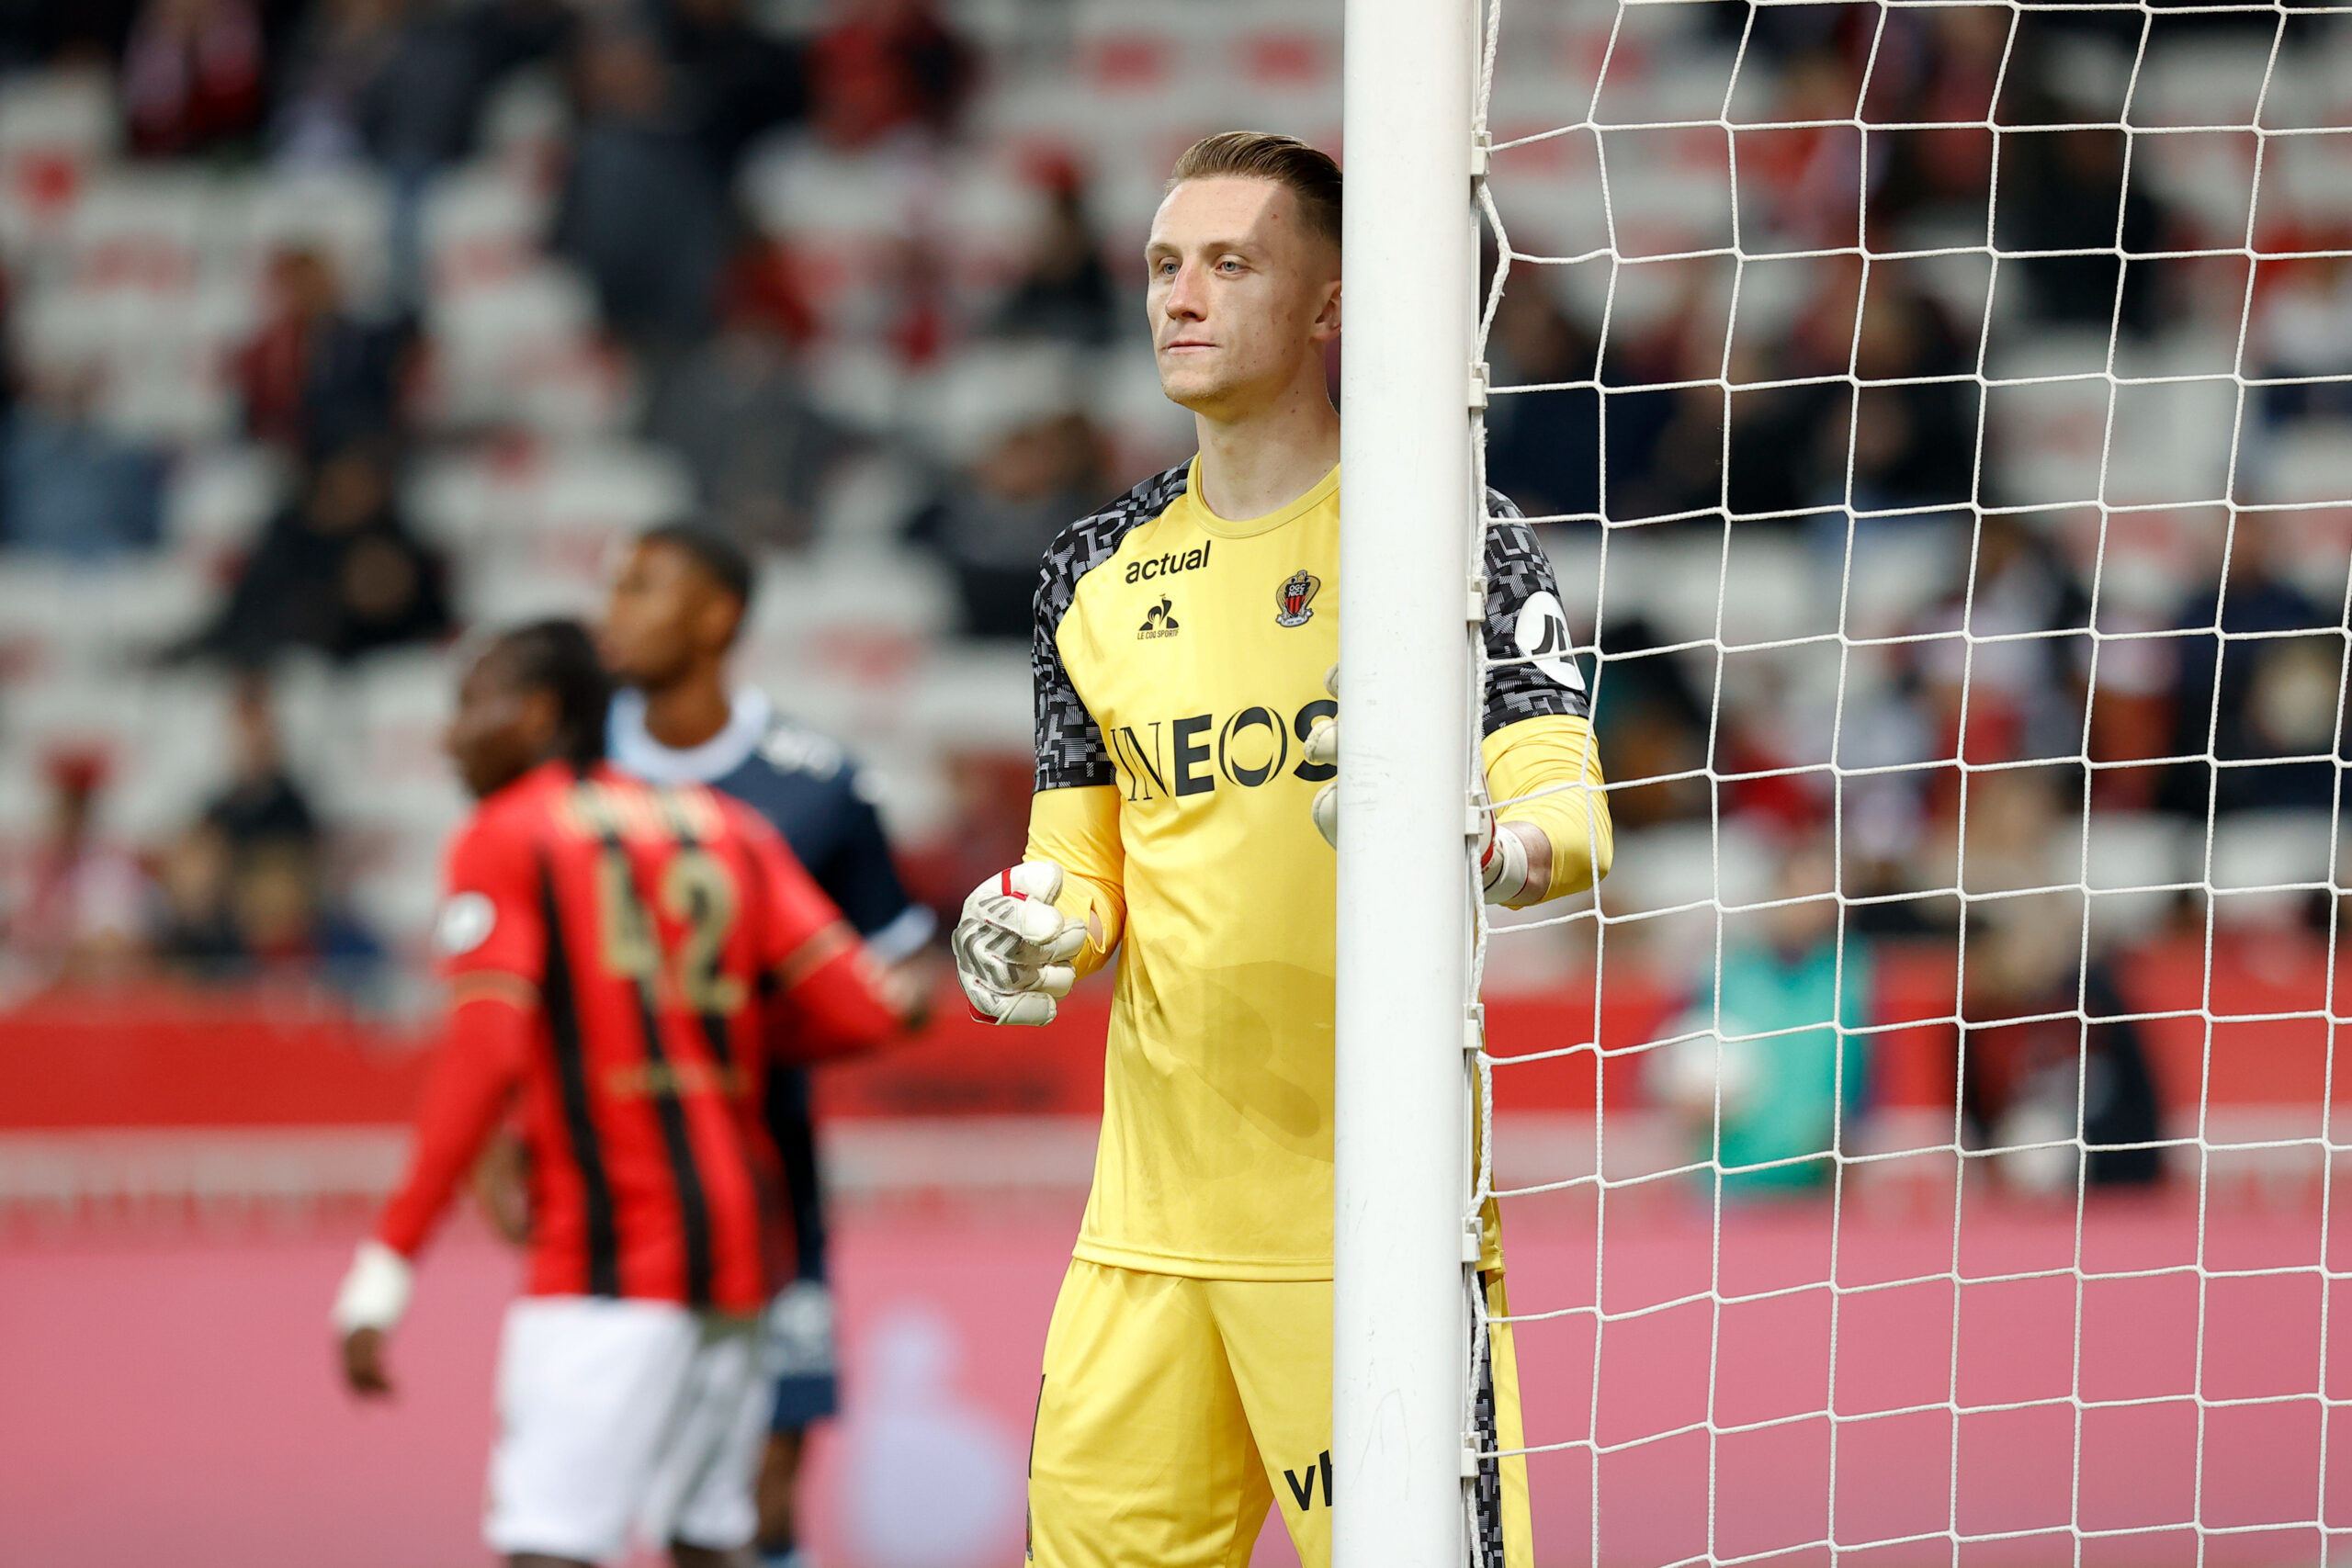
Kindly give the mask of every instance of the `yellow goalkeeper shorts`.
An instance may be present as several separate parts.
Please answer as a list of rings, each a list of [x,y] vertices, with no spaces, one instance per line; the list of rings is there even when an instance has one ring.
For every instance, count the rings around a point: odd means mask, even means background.
[[[1331,1283],[1211,1280],[1079,1262],[1070,1264],[1049,1327],[1030,1460],[1028,1560],[1049,1568],[1245,1568],[1270,1505],[1279,1507],[1304,1568],[1329,1568],[1331,1547]],[[1480,1550],[1474,1568],[1532,1568],[1524,1461],[1518,1457],[1487,1461],[1476,1487]],[[1478,1402],[1485,1448],[1516,1449],[1522,1445],[1516,1367],[1507,1325],[1493,1333],[1491,1394]],[[1490,1313],[1506,1311],[1500,1272],[1485,1277]]]

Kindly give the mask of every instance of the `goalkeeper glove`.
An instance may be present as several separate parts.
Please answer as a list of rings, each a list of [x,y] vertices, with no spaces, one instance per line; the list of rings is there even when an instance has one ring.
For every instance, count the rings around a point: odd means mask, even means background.
[[[1069,991],[1077,976],[1071,961],[1088,942],[1085,923],[1068,918],[1052,903],[1062,888],[1063,872],[1054,862],[1024,862],[986,881],[967,897],[950,942],[960,983],[977,1018],[1001,1024],[1042,1025],[1055,1019],[1057,998]]]
[[[1478,863],[1486,903],[1501,905],[1524,897],[1529,890],[1530,864],[1526,845],[1517,833],[1499,830],[1493,809],[1481,800]],[[1306,761],[1317,765],[1336,766],[1339,760],[1339,723],[1336,716],[1317,718],[1311,727],[1303,750]],[[1337,779],[1324,784],[1314,796],[1311,808],[1315,824],[1328,842],[1336,848],[1338,831]],[[1327,672],[1324,688],[1335,700],[1338,695],[1338,666]]]

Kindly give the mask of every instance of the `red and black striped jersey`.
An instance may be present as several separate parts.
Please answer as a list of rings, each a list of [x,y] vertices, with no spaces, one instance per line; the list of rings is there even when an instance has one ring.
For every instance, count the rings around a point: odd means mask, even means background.
[[[744,1313],[757,1309],[773,1283],[771,1259],[789,1256],[773,1151],[758,1113],[770,1054],[804,1061],[876,1044],[905,1026],[882,989],[882,972],[771,827],[741,805],[700,786],[650,786],[602,766],[584,774],[548,763],[488,797],[452,845],[437,940],[453,989],[453,1023],[425,1102],[410,1173],[384,1213],[379,1238],[403,1254],[414,1254],[515,1092],[531,1157],[531,1293],[646,1297]]]

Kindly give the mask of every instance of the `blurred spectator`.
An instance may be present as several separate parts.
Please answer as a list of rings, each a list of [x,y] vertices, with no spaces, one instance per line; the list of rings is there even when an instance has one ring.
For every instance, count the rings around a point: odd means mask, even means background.
[[[582,118],[555,225],[553,246],[580,265],[596,287],[608,323],[635,347],[662,362],[685,349],[710,323],[714,290],[728,254],[729,222],[725,190],[680,114],[670,69],[650,37],[639,30],[612,27],[591,32],[574,60],[574,81]]]
[[[1968,782],[1964,822],[1955,801],[1928,837],[1928,858],[1915,869],[1917,882],[1928,886],[1960,886],[1972,895],[2021,893],[2074,884],[2080,874],[2079,785],[2067,769],[2001,768],[1972,773]]]
[[[324,896],[328,843],[307,795],[288,769],[281,748],[266,675],[251,670],[237,676],[232,703],[232,773],[228,785],[167,848],[161,863],[164,916],[156,948],[168,963],[198,978],[219,978],[321,968],[329,983],[346,987],[364,983],[380,950],[373,939]]]
[[[1741,138],[1741,171],[1765,197],[1776,232],[1812,248],[1855,245],[1864,172],[1860,131],[1851,125],[1822,122],[1849,121],[1857,115],[1862,75],[1851,49],[1826,45],[1799,51],[1784,69],[1775,118],[1793,128],[1747,132]]]
[[[395,328],[359,321],[346,310],[333,261],[319,250],[298,248],[282,252],[271,260],[263,325],[237,356],[235,367],[249,434],[296,453],[334,451],[359,439],[388,434],[394,427],[395,367],[401,341]]]
[[[2278,265],[2284,275],[2259,302],[2256,333],[2263,377],[2291,380],[2293,384],[2266,386],[2261,391],[2263,412],[2277,423],[2301,419],[2352,419],[2352,258],[2338,254],[2302,258]],[[2352,235],[2339,232],[2272,244],[2313,249],[2352,247]]]
[[[1028,421],[1012,431],[989,453],[963,469],[959,479],[912,525],[911,536],[934,547],[955,573],[962,607],[962,631],[970,637],[1025,640],[1031,636],[1038,560],[1047,544],[1069,521],[1086,514],[1102,498],[1100,435],[1082,413],[1072,412]]]
[[[800,262],[787,243],[752,231],[741,236],[721,278],[719,311],[723,326],[752,326],[775,334],[794,348],[805,347],[817,333],[818,322],[802,281]]]
[[[2159,325],[2158,262],[2125,259],[2162,249],[2171,221],[2147,192],[2144,179],[2125,183],[2125,139],[2121,130],[2094,127],[2007,135],[1996,220],[1996,245],[2004,252],[2088,252],[2096,254],[2032,255],[2020,260],[2035,315],[2045,321],[2106,330],[2111,322],[2143,336]],[[2052,106],[2042,111],[2045,118],[2067,118],[2066,110]]]
[[[977,53],[969,42],[950,28],[930,0],[843,0],[842,18],[818,36],[809,48],[808,73],[814,125],[835,146],[864,147],[904,130],[944,137],[956,124],[978,77]]]
[[[303,980],[317,978],[346,990],[366,985],[382,953],[372,936],[322,896],[320,858],[313,849],[287,840],[266,840],[232,860],[227,897],[228,927],[233,946],[233,964],[249,973]]]
[[[236,939],[227,919],[232,858],[228,843],[210,825],[199,818],[170,840],[156,857],[158,909],[153,943],[157,957],[169,971],[195,979],[210,979],[231,972],[237,956]]]
[[[1827,1156],[1838,1145],[1841,1113],[1848,1126],[1863,1101],[1866,1035],[1851,1032],[1869,1025],[1873,966],[1866,940],[1840,933],[1839,908],[1834,891],[1836,863],[1825,840],[1800,840],[1783,858],[1773,897],[1780,901],[1761,913],[1761,940],[1725,942],[1718,981],[1705,987],[1673,1033],[1687,1036],[1656,1054],[1657,1090],[1691,1134],[1698,1159],[1719,1158],[1725,1194],[1786,1191],[1826,1185],[1836,1170]]]
[[[415,537],[392,508],[391,476],[385,459],[372,444],[355,442],[316,465],[299,503],[274,517],[243,568],[218,617],[185,651],[216,655],[242,667],[263,664],[280,649],[304,646],[346,660],[374,649],[437,637],[449,629],[442,561]]]
[[[2343,754],[2338,739],[2345,690],[2346,637],[2340,612],[2324,609],[2275,569],[2266,518],[2248,514],[2232,531],[2228,577],[2222,588],[2193,593],[2176,617],[2176,625],[2198,631],[2171,640],[2179,662],[2171,754],[2201,760],[2174,765],[2159,787],[2160,807],[2202,820],[2210,808],[2218,813],[2274,807],[2333,808]],[[2223,763],[2260,764],[2216,767],[2201,759],[2209,755]]]
[[[1004,750],[955,746],[944,752],[941,764],[952,800],[949,824],[924,852],[902,858],[909,893],[945,919],[957,908],[973,880],[989,875],[988,866],[1017,863],[1023,852],[1028,828],[1025,800],[1035,780],[1035,755],[1025,750]]]
[[[484,99],[511,71],[560,54],[577,27],[575,13],[561,0],[486,0],[468,6],[444,6],[430,0],[323,0],[307,10],[288,51],[290,62],[280,73],[275,135],[280,153],[297,161],[345,162],[363,154],[382,165],[401,188],[412,191],[428,174],[461,157],[471,145]]]
[[[738,301],[719,332],[693,351],[659,386],[648,416],[648,434],[678,451],[694,473],[702,509],[712,523],[743,547],[804,545],[810,536],[821,482],[845,437],[810,407],[792,342],[772,314],[748,300]]]
[[[2070,1194],[2085,1175],[2092,1185],[2149,1185],[2163,1176],[2161,1110],[2157,1086],[2127,1003],[2104,962],[2083,963],[2078,919],[2067,899],[2030,898],[1979,907],[1993,913],[1973,921],[1963,960],[1962,1105],[1975,1147],[2000,1150],[1995,1168],[2004,1184],[2028,1193]],[[2079,1134],[2086,1156],[2073,1145]]]
[[[151,158],[206,154],[246,145],[261,123],[265,104],[265,45],[260,18],[252,0],[146,0],[131,30],[123,61],[121,92],[131,149]]]
[[[1873,125],[1909,124],[1933,128],[1874,135],[1868,238],[1875,251],[1901,249],[1901,227],[1915,216],[1939,211],[1980,224],[1991,177],[1995,139],[1991,122],[1995,96],[2007,61],[2011,73],[2022,75],[2027,66],[2012,53],[2013,14],[1996,6],[1952,6],[1890,15],[1873,68],[1863,118]]]
[[[208,806],[201,819],[234,853],[243,854],[273,843],[289,844],[308,852],[320,839],[318,821],[306,795],[288,772],[284,759],[267,676],[258,670],[238,673],[233,691],[232,709],[233,770],[229,786]]]
[[[730,175],[747,144],[764,133],[800,121],[808,113],[808,91],[803,64],[795,46],[752,21],[743,0],[664,0],[653,12],[662,41],[679,79],[684,118],[721,179]]]
[[[0,6],[0,69],[50,65],[80,68],[119,62],[140,6],[137,0],[8,0]]]
[[[1600,360],[1606,440],[1604,471],[1607,517],[1613,521],[1715,508],[1722,502],[1722,449],[1725,399],[1716,384],[1724,372],[1720,310],[1707,308],[1713,277],[1703,265],[1681,265],[1677,271],[1677,299],[1644,329],[1614,334]]]
[[[1873,266],[1858,327],[1850,314],[1851,288],[1839,291],[1849,310],[1839,330],[1840,343],[1849,343],[1854,374],[1862,383],[1850,418],[1825,421],[1826,452],[1819,452],[1816,492],[1850,491],[1855,506],[1871,510],[1949,504],[1972,498],[1977,446],[1977,391],[1970,382],[1922,381],[1924,378],[1969,376],[1975,368],[1942,309],[1916,287],[1899,264]]]
[[[2087,664],[2089,601],[2068,559],[2024,517],[1987,513],[1977,531],[1973,586],[1962,583],[1914,624],[1905,653],[1917,675],[1923,713],[1933,728],[1933,755],[1977,765],[2075,755],[2082,750],[2084,683]],[[1957,772],[1940,775],[1930,813],[1945,817],[1956,808]]]
[[[153,545],[160,535],[165,464],[158,453],[111,434],[92,416],[104,379],[100,368],[89,363],[47,363],[31,367],[28,389],[9,417],[4,455],[0,455],[0,536],[10,543],[90,560]]]
[[[134,964],[141,953],[148,912],[149,886],[135,859],[102,838],[97,824],[97,801],[108,771],[106,758],[96,751],[68,750],[51,755],[45,769],[50,794],[47,827],[17,892],[6,926],[6,952],[28,983],[75,982],[118,976]]]
[[[1935,507],[1968,501],[1973,491],[1978,394],[1972,383],[1922,379],[1967,375],[1973,367],[1945,312],[1916,286],[1898,264],[1873,265],[1865,293],[1860,265],[1841,258],[1823,266],[1823,283],[1782,344],[1740,373],[1742,378],[1807,382],[1738,396],[1731,444],[1730,504],[1736,515],[1746,516],[1848,503],[1862,511]]]
[[[1595,388],[1583,385],[1491,398],[1487,414],[1487,480],[1532,516],[1599,513],[1600,483],[1600,395]],[[1490,338],[1491,373],[1497,385],[1523,386],[1593,380],[1596,346],[1553,299],[1541,268],[1529,268],[1511,278],[1498,307]]]
[[[909,536],[935,549],[956,577],[966,636],[1026,640],[1031,635],[1038,560],[1055,536],[1073,519],[1085,515],[1102,500],[1102,446],[1099,434],[1081,411],[1070,367],[1057,355],[978,356],[957,367],[950,395],[972,423],[959,442],[970,455],[910,525]]]
[[[307,10],[290,42],[288,60],[280,70],[273,136],[279,154],[294,162],[333,164],[358,162],[368,153],[368,139],[378,92],[391,64],[408,42],[409,0],[324,0]]]
[[[1119,291],[1102,258],[1102,242],[1088,219],[1082,186],[1076,169],[1063,164],[1047,175],[1048,214],[1026,269],[1001,305],[993,328],[1001,336],[1055,339],[1084,347],[1100,347],[1112,342],[1121,322]]]
[[[1600,638],[1601,660],[1594,685],[1594,726],[1611,784],[1610,799],[1612,817],[1622,829],[1703,816],[1710,807],[1709,784],[1702,772],[1707,764],[1708,715],[1678,654],[1652,652],[1666,644],[1660,633],[1646,618],[1637,615],[1608,623]]]

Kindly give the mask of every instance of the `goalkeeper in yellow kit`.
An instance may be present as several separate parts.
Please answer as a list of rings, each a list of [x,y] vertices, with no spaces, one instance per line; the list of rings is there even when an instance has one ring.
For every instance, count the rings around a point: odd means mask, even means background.
[[[954,938],[960,977],[976,1010],[1004,1023],[1042,1024],[1075,979],[1119,954],[1097,1167],[1082,1230],[1049,1327],[1030,1463],[1030,1559],[1052,1568],[1240,1568],[1273,1502],[1308,1568],[1329,1562],[1334,1025],[1336,700],[1326,679],[1338,649],[1339,419],[1326,391],[1325,351],[1340,331],[1340,174],[1328,156],[1285,137],[1230,132],[1196,144],[1179,162],[1150,233],[1148,312],[1165,394],[1196,414],[1199,454],[1066,530],[1048,551],[1035,604],[1035,790],[1025,860],[975,890]],[[1481,852],[1488,901],[1526,905],[1588,887],[1607,870],[1611,840],[1584,694],[1548,563],[1525,523],[1498,496],[1483,570],[1487,581],[1483,758],[1493,799],[1533,795],[1489,822]],[[1503,1461],[1479,1485],[1481,1566],[1529,1563],[1523,1463]],[[1515,1362],[1497,1332],[1488,1447],[1519,1446]],[[1490,1213],[1485,1269],[1491,1303],[1500,1310],[1500,1257]]]

